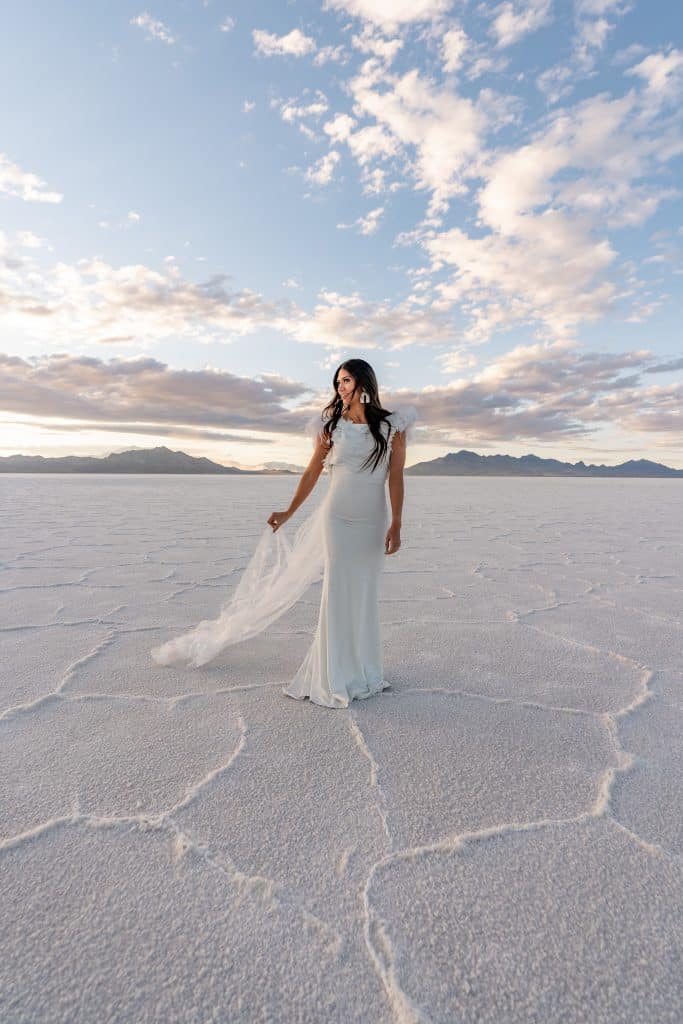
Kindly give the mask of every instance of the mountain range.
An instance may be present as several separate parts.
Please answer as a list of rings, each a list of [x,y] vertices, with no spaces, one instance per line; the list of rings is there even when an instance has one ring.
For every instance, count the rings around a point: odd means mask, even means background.
[[[280,463],[261,470],[246,470],[218,464],[206,458],[197,458],[163,446],[150,449],[137,449],[111,454],[103,458],[74,456],[54,457],[15,455],[0,458],[0,473],[97,473],[156,474],[284,475],[300,474],[301,468]],[[683,472],[646,459],[632,460],[613,466],[563,462],[555,459],[546,459],[530,454],[520,457],[501,455],[484,456],[464,449],[432,460],[415,464],[405,470],[406,475],[429,476],[530,476],[683,478]]]
[[[683,470],[678,470],[646,459],[630,460],[615,466],[586,464],[582,461],[570,463],[552,459],[544,459],[532,454],[516,457],[505,455],[483,456],[469,450],[461,450],[433,460],[416,464],[405,470],[406,474],[432,476],[437,475],[528,476],[611,477],[655,477],[662,478],[683,477]]]
[[[150,449],[137,449],[110,454],[103,458],[74,456],[54,457],[15,455],[0,458],[0,472],[53,473],[96,473],[153,474],[183,474],[264,475],[278,475],[283,470],[244,470],[231,466],[224,466],[205,458],[197,458],[180,451],[173,451],[163,446]]]

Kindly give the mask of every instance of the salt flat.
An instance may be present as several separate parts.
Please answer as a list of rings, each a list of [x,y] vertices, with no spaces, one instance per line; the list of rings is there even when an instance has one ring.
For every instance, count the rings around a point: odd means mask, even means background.
[[[382,608],[386,675],[393,689],[341,711],[290,700],[279,691],[302,661],[316,627],[320,584],[262,636],[228,649],[204,669],[160,668],[148,650],[215,613],[234,587],[272,512],[287,506],[295,478],[16,476],[0,478],[0,879],[0,1020],[5,1024],[286,1022],[679,1023],[683,1020],[683,483],[679,481],[455,478],[406,478],[403,548],[385,561]],[[326,479],[284,530],[292,531],[324,493]]]

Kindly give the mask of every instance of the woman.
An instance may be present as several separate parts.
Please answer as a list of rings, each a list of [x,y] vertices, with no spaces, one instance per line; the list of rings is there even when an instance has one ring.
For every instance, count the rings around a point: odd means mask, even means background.
[[[404,492],[405,428],[415,420],[414,409],[390,414],[381,406],[374,370],[365,360],[353,359],[341,364],[332,380],[336,395],[323,411],[323,426],[317,425],[316,448],[287,511],[273,513],[267,522],[277,531],[310,494],[326,463],[332,477],[325,501],[323,521],[324,578],[317,632],[307,656],[284,693],[299,700],[309,696],[311,701],[329,707],[347,707],[351,699],[368,697],[389,685],[383,678],[383,656],[379,616],[378,589],[384,554],[393,554],[400,549],[401,518]],[[388,476],[391,512],[389,519],[385,490]]]
[[[274,512],[230,603],[216,620],[204,621],[190,632],[151,651],[159,665],[185,660],[195,665],[205,664],[227,645],[253,637],[292,606],[324,569],[323,587],[318,625],[310,651],[284,693],[299,700],[309,697],[312,702],[332,708],[347,707],[351,699],[367,697],[385,688],[377,588],[385,554],[394,554],[400,547],[406,432],[417,417],[413,407],[390,413],[381,406],[374,370],[365,360],[353,359],[342,364],[333,377],[334,397],[314,424],[315,449],[287,511]],[[332,478],[323,502],[299,528],[291,545],[277,532],[310,494],[326,465]],[[387,510],[385,486],[388,478],[391,514]],[[274,552],[270,533],[276,534]]]

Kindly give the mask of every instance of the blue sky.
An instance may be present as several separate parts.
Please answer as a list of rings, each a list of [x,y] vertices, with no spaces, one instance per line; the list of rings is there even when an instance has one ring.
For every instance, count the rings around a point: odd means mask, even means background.
[[[0,124],[0,453],[99,454],[160,443],[235,465],[304,464],[311,452],[305,424],[330,396],[332,372],[342,359],[360,355],[375,366],[385,407],[413,404],[421,416],[409,463],[461,448],[612,463],[642,456],[683,468],[683,346],[681,342],[683,49],[673,4],[602,0],[509,0],[492,4],[421,0],[347,0],[250,4],[189,0],[151,4],[31,4],[13,11],[0,41],[0,79],[4,101]]]

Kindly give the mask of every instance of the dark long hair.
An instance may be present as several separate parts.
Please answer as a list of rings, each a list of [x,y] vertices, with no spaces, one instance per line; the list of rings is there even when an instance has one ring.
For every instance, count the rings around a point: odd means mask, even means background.
[[[333,434],[342,415],[343,409],[343,402],[338,392],[337,381],[342,370],[346,370],[355,380],[355,393],[361,394],[364,390],[369,397],[369,401],[363,405],[369,429],[375,441],[374,447],[363,464],[362,469],[371,463],[373,472],[384,458],[388,447],[387,437],[381,429],[381,424],[391,413],[382,407],[380,400],[377,381],[374,369],[363,359],[351,359],[342,363],[335,372],[333,379],[334,396],[322,412],[322,417],[325,421],[323,430],[328,441],[333,441]]]

